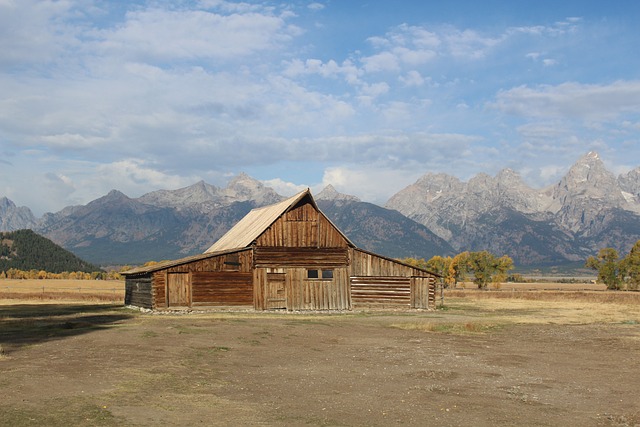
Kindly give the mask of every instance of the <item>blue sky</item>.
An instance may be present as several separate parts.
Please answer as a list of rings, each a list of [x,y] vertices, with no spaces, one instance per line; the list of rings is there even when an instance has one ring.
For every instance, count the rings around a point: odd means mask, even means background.
[[[91,201],[115,188],[134,198],[152,190],[181,188],[203,179],[221,187],[238,172],[245,172],[286,195],[308,186],[317,192],[330,183],[343,192],[380,204],[427,172],[444,172],[465,180],[481,172],[492,175],[509,166],[531,186],[540,188],[557,182],[575,161],[592,149],[598,152],[610,170],[618,175],[640,165],[640,30],[640,2],[632,1],[406,1],[230,2],[219,0],[186,1],[0,0],[0,195],[31,208],[37,214]]]

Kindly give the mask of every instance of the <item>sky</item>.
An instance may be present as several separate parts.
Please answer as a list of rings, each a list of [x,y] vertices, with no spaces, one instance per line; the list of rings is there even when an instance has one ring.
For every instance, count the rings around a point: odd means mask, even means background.
[[[287,196],[309,186],[316,193],[331,183],[337,190],[379,204],[427,173],[447,173],[465,181],[481,172],[494,176],[503,168],[515,169],[527,184],[537,189],[556,183],[580,157],[595,150],[616,176],[640,165],[640,3],[634,0],[444,1],[329,0],[323,1],[196,1],[0,0],[0,194],[40,215],[71,205],[85,204],[116,189],[133,198],[158,189],[180,189],[202,180],[223,188],[232,177],[244,172]]]

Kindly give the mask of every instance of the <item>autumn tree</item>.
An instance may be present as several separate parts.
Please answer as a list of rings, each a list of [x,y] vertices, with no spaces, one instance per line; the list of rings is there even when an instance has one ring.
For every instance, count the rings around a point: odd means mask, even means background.
[[[466,278],[469,271],[469,263],[470,253],[467,251],[460,253],[453,257],[451,265],[449,267],[449,274],[453,279],[453,283],[460,282],[464,282]]]
[[[627,284],[628,289],[640,289],[640,239],[634,245],[627,256],[622,260],[622,264],[621,269],[625,276],[625,280]]]
[[[487,251],[481,251],[479,252],[470,252],[468,260],[468,267],[473,272],[474,282],[480,289],[485,289],[490,282],[497,281],[502,281],[506,280],[507,272],[513,268],[513,262],[511,258],[505,255],[499,258]]]
[[[624,275],[624,265],[620,262],[618,252],[612,248],[602,248],[598,253],[597,257],[591,256],[586,260],[586,267],[594,269],[598,272],[598,280],[606,285],[608,289],[615,290],[620,289]]]

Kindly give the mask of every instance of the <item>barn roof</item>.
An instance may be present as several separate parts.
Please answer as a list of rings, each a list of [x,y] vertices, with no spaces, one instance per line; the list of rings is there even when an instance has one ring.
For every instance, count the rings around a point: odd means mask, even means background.
[[[245,248],[249,246],[279,218],[284,214],[295,206],[307,196],[310,203],[320,212],[311,194],[310,189],[307,189],[281,202],[252,210],[224,235],[209,248],[204,253],[208,253],[236,249]],[[332,224],[342,236],[351,246],[355,246],[339,229]],[[324,217],[331,222],[326,216]]]

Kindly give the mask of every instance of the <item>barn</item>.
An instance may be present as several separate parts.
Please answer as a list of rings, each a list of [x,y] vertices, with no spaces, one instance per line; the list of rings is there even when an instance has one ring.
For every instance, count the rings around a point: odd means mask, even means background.
[[[373,306],[392,308],[431,309],[435,307],[435,285],[438,275],[356,247],[319,209],[308,188],[285,201],[251,211],[223,236],[202,254],[133,269],[123,273],[125,277],[125,304],[150,309],[241,307],[259,310],[347,310]]]

